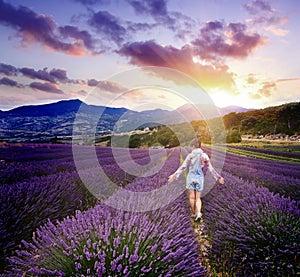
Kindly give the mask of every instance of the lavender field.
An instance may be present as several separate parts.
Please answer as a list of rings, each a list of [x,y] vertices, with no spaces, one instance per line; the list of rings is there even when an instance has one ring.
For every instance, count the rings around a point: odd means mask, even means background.
[[[175,171],[187,153],[186,149],[175,148],[162,151],[160,149],[152,150],[150,158],[148,149],[130,149],[131,161],[120,149],[117,163],[114,158],[112,147],[96,147],[98,162],[108,178],[121,189],[139,194],[155,191],[160,191],[159,198],[153,197],[136,199],[109,197],[108,201],[103,201],[89,190],[83,182],[74,161],[71,145],[39,144],[22,145],[2,145],[0,155],[1,178],[0,183],[0,254],[1,276],[218,276],[291,276],[298,276],[300,272],[300,163],[283,162],[245,157],[228,153],[221,174],[225,179],[224,186],[216,185],[203,197],[203,220],[201,224],[203,232],[195,232],[199,226],[190,219],[190,213],[182,179],[171,187],[167,182],[168,176]],[[124,171],[128,163],[134,161],[137,167],[147,165],[151,160],[163,165],[151,175],[136,175]],[[86,176],[97,176],[97,169],[92,158],[82,154],[79,161]],[[202,237],[207,241],[208,247],[204,254],[198,244]],[[134,211],[129,207],[135,207],[141,199],[145,211]],[[216,150],[217,155],[225,155],[221,150]],[[206,147],[205,151],[210,154],[212,149]],[[115,201],[113,207],[110,201]]]

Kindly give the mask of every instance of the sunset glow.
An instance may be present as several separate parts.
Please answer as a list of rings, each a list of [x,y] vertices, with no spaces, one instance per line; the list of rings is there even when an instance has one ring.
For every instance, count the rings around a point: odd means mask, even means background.
[[[217,106],[237,105],[250,108],[265,107],[299,100],[300,75],[299,64],[300,55],[298,50],[300,2],[290,0],[248,0],[228,1],[224,0],[210,1],[158,1],[154,0],[132,1],[97,1],[73,0],[64,2],[53,0],[51,4],[41,1],[0,0],[0,33],[1,37],[0,86],[1,110],[7,110],[17,106],[54,102],[64,99],[80,99],[84,101],[97,85],[102,90],[96,104],[105,105],[108,99],[114,99],[116,92],[126,88],[130,80],[110,83],[112,77],[134,68],[153,67],[165,67],[179,72],[197,82],[210,96]],[[158,106],[164,103],[162,95],[144,95],[141,91],[133,96],[129,94],[123,96],[121,102],[114,103],[129,108],[141,105],[144,99]],[[184,83],[169,76],[160,76],[166,83],[167,88],[173,82],[189,90],[191,84]],[[175,109],[181,102],[175,99],[166,101]],[[145,85],[155,85],[150,72]]]

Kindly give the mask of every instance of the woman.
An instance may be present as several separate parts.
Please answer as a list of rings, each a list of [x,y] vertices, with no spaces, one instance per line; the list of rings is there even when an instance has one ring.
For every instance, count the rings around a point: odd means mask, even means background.
[[[169,176],[168,182],[171,182],[179,178],[179,177],[185,169],[188,169],[188,174],[186,180],[186,188],[188,189],[189,201],[192,213],[192,216],[194,216],[196,221],[200,220],[202,216],[201,210],[202,206],[201,197],[201,192],[203,191],[204,179],[203,167],[206,166],[216,180],[218,180],[220,184],[224,184],[224,179],[216,171],[211,164],[208,156],[201,148],[201,142],[196,139],[192,141],[191,145],[193,149],[191,153],[188,154],[182,165],[178,168],[176,172]]]

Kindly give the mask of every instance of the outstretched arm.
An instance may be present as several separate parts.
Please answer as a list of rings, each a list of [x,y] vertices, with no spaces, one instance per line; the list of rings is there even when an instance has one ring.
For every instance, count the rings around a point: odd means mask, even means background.
[[[211,163],[209,158],[207,154],[204,153],[203,156],[205,162],[208,168],[209,172],[213,175],[214,179],[219,181],[220,184],[224,184],[224,179],[214,168]]]
[[[176,172],[169,176],[168,181],[169,183],[175,180],[176,179],[180,178],[179,177],[188,166],[189,163],[192,157],[191,153],[190,155],[189,153],[186,158],[182,164],[176,171]]]
[[[208,169],[213,176],[215,180],[218,180],[220,184],[224,184],[224,178],[216,171],[212,165],[209,160],[207,161],[206,162],[208,166]]]

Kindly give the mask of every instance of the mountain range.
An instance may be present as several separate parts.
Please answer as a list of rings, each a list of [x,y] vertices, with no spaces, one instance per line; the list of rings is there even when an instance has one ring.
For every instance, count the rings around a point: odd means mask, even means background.
[[[159,109],[147,110],[139,112],[124,108],[115,108],[93,105],[89,105],[77,99],[73,100],[63,100],[55,103],[40,105],[23,106],[7,111],[0,111],[0,140],[11,141],[49,141],[50,138],[59,137],[70,138],[76,134],[87,134],[91,130],[96,130],[96,135],[106,135],[113,132],[116,133],[125,132],[140,128],[161,125],[177,124],[194,120],[208,119],[225,115],[231,112],[245,112],[250,110],[241,107],[233,106],[222,108],[217,108],[207,105],[201,105],[186,104],[173,111]]]

